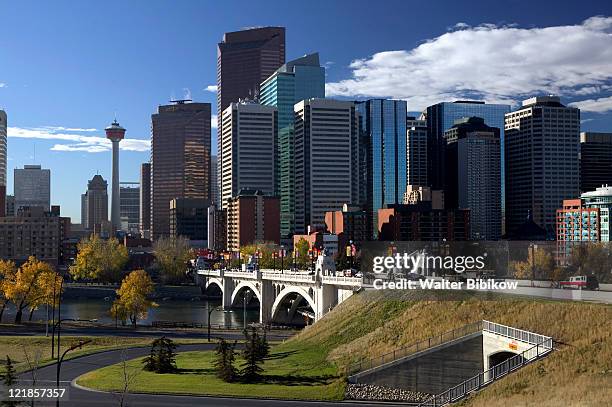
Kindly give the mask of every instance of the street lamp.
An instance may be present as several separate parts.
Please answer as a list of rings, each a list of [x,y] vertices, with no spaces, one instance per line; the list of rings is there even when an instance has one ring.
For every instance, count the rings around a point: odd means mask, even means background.
[[[211,314],[215,311],[220,309],[220,307],[215,307],[211,308],[209,304],[209,302],[206,303],[208,317],[207,322],[207,339],[209,343],[211,340]]]
[[[56,274],[54,278],[53,289],[53,295],[52,318],[52,356],[51,354],[52,359],[56,357],[54,352],[55,346],[55,328],[56,324],[55,317],[55,305],[56,297],[57,295],[58,307],[58,320],[62,319],[61,318],[61,301],[63,285],[63,277]],[[56,285],[57,277],[60,277],[60,286],[59,293],[56,293]],[[58,358],[59,356],[59,331],[58,333]]]
[[[250,296],[250,290],[246,288],[245,293],[243,299],[243,326],[246,331],[247,320],[246,315],[247,297],[249,294]]]
[[[91,342],[91,340],[85,340],[87,341],[80,340],[78,343],[73,345],[64,351],[60,358],[58,352],[58,358],[59,358],[56,369],[56,388],[59,388],[60,378],[61,365],[67,353],[73,350],[82,348],[84,345]],[[56,400],[56,406],[57,406],[61,405],[60,404],[59,396]]]

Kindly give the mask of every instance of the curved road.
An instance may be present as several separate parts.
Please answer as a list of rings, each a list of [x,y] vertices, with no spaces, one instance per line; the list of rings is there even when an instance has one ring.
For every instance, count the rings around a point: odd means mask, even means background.
[[[119,406],[119,399],[117,395],[110,393],[87,390],[74,386],[75,379],[83,374],[96,369],[121,362],[122,358],[122,350],[111,350],[63,361],[60,380],[64,386],[70,383],[70,387],[68,400],[61,402],[60,406],[79,407],[92,406],[96,407]],[[331,407],[336,407],[340,404],[356,404],[349,402],[319,402],[276,400],[249,399],[195,396],[129,394],[123,406],[136,407],[181,407],[194,406],[235,407],[243,406],[254,407],[312,407],[316,406]],[[39,368],[37,376],[37,387],[44,387],[45,383],[54,384],[56,379],[56,364]],[[215,344],[185,344],[178,347],[177,352],[201,350],[210,350],[214,348]],[[132,359],[146,355],[149,351],[148,347],[127,349],[127,358]],[[25,381],[31,380],[30,373],[24,373],[19,377]],[[359,403],[360,406],[380,406],[380,403]],[[56,402],[36,402],[36,405],[54,405]]]

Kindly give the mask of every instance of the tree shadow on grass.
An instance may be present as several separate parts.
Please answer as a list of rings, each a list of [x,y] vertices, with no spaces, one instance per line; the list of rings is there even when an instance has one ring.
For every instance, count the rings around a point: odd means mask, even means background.
[[[212,367],[210,368],[186,369],[182,368],[177,369],[174,373],[177,374],[212,374],[212,375],[216,374],[216,369]]]
[[[288,352],[283,352],[273,353],[266,357],[265,360],[274,360],[283,359],[297,353],[297,351],[286,351]]]
[[[289,386],[317,386],[330,384],[335,381],[338,377],[333,375],[310,376],[288,375],[270,375],[266,374],[259,377],[259,379],[255,380],[242,381],[242,383],[255,384],[271,384]]]

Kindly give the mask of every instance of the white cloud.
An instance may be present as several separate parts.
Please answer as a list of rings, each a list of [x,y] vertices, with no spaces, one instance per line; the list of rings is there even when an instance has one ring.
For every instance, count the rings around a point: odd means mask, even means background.
[[[208,85],[205,89],[205,91],[212,92],[214,93],[217,92],[217,85]]]
[[[574,102],[569,104],[570,106],[577,107],[583,111],[588,112],[605,113],[612,110],[612,96],[595,99],[591,99],[580,101]]]
[[[580,24],[539,28],[521,28],[511,25],[495,25],[489,24],[473,27],[460,22],[450,31],[427,41],[410,50],[395,50],[379,52],[367,58],[354,60],[350,65],[352,72],[351,78],[328,84],[326,90],[327,96],[364,97],[391,97],[409,100],[409,110],[420,110],[433,103],[461,98],[480,98],[490,102],[516,102],[524,97],[536,94],[549,94],[570,95],[577,91],[588,92],[599,86],[607,86],[612,78],[612,17],[598,17],[589,18]]]
[[[7,132],[7,136],[11,138],[20,138],[39,139],[53,141],[63,141],[67,143],[57,144],[51,147],[51,151],[62,151],[71,152],[76,151],[83,152],[96,153],[110,151],[112,146],[110,141],[102,136],[97,136],[83,135],[74,133],[75,130],[50,130],[51,126],[31,128],[8,127]],[[142,152],[150,150],[150,140],[127,138],[120,142],[120,150]],[[83,131],[93,131],[90,128]]]
[[[3,88],[8,86],[6,83],[0,82],[0,88]]]
[[[214,113],[211,117],[211,128],[216,129],[217,129],[218,125],[218,116],[215,114]]]

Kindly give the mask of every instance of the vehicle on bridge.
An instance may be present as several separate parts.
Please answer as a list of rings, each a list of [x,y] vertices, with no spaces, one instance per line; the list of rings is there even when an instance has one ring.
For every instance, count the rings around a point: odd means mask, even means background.
[[[599,285],[598,281],[596,277],[591,275],[590,276],[582,275],[580,276],[572,276],[566,281],[560,281],[559,286],[564,289],[576,289],[583,290],[581,289],[594,290],[599,290]]]

